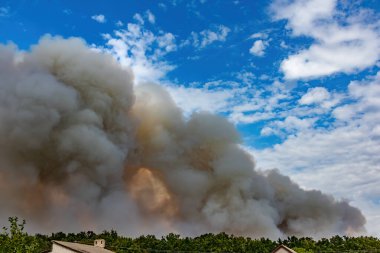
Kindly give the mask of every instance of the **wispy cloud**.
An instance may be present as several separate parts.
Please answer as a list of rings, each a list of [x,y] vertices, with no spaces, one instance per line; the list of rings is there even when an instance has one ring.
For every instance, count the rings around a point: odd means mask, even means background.
[[[143,25],[145,23],[144,19],[142,15],[138,13],[136,13],[136,15],[135,13],[133,17],[134,19],[134,20],[138,22],[138,23]]]
[[[117,30],[112,34],[104,34],[103,36],[106,41],[106,48],[102,49],[110,53],[120,62],[122,66],[131,68],[133,70],[135,77],[135,82],[138,83],[144,81],[148,81],[159,82],[161,78],[165,77],[166,73],[176,67],[166,61],[162,58],[167,54],[176,50],[177,49],[174,34],[161,32],[158,35],[144,27],[144,23],[142,23],[137,19],[137,23],[129,23],[125,25],[126,29]]]
[[[118,27],[121,27],[125,24],[120,20],[119,20],[114,24]]]
[[[204,48],[209,45],[215,42],[222,42],[226,41],[228,34],[231,30],[227,27],[223,25],[218,25],[220,26],[217,26],[213,29],[207,29],[200,32],[199,33],[195,32],[191,32],[191,37],[182,44],[192,44],[194,47],[199,48]]]
[[[8,7],[0,6],[0,17],[6,17],[10,15],[10,8]]]
[[[133,17],[135,21],[137,21],[139,24],[144,25],[145,23],[145,21],[147,21],[151,24],[155,24],[156,20],[156,19],[153,13],[149,10],[148,10],[144,12],[146,13],[141,14],[139,13],[135,13]]]
[[[253,34],[248,38],[253,39],[266,39],[268,38],[268,34],[264,32],[258,32]]]
[[[106,23],[106,19],[104,15],[102,14],[97,14],[99,15],[95,15],[91,16],[92,19],[99,23]]]
[[[71,15],[72,14],[72,10],[70,9],[64,9],[62,12],[67,15]]]
[[[147,10],[146,13],[148,21],[152,24],[156,23],[155,22],[155,17],[151,11],[149,10]]]

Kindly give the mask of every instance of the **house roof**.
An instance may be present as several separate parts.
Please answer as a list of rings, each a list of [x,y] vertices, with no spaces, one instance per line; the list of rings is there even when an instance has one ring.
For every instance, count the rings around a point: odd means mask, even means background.
[[[279,246],[275,248],[272,252],[273,253],[277,252],[280,248],[282,248],[290,253],[297,253],[297,252],[291,249],[284,245],[279,245]]]
[[[68,242],[60,241],[53,241],[53,244],[56,244],[63,247],[78,253],[113,253],[115,252],[106,249],[90,245],[83,244],[77,243]]]

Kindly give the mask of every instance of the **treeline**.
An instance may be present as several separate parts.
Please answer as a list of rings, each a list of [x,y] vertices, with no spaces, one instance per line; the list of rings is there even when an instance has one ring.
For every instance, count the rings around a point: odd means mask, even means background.
[[[91,231],[76,233],[67,233],[60,232],[51,234],[50,236],[37,234],[33,236],[24,232],[25,221],[20,221],[15,217],[9,218],[10,227],[4,227],[0,237],[0,253],[35,253],[48,252],[51,248],[52,241],[54,240],[92,244],[95,239],[101,238],[106,240],[106,248],[116,252],[132,252],[141,253],[160,252],[164,253],[169,252],[236,252],[269,253],[279,245],[283,244],[291,248],[299,253],[324,252],[380,252],[380,239],[373,237],[345,237],[335,236],[329,239],[324,238],[316,241],[311,238],[307,237],[298,238],[294,236],[281,240],[274,241],[264,238],[258,239],[229,235],[225,233],[213,234],[205,234],[194,238],[184,237],[172,233],[159,239],[152,235],[142,236],[135,238],[131,238],[118,235],[114,230],[104,232],[97,234]]]

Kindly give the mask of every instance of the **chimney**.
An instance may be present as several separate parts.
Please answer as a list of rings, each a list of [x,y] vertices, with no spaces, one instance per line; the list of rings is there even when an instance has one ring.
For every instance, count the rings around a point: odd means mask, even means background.
[[[105,240],[103,239],[96,239],[94,242],[94,246],[96,247],[105,248]]]

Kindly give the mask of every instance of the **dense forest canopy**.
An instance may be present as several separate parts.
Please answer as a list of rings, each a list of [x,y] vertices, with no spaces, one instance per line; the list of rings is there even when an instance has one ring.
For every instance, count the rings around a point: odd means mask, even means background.
[[[95,239],[101,238],[106,240],[106,248],[118,252],[142,252],[146,253],[151,252],[252,252],[263,253],[270,252],[281,244],[288,246],[299,253],[318,252],[380,252],[380,238],[362,236],[360,237],[334,236],[328,239],[324,238],[318,240],[308,237],[298,238],[294,236],[274,241],[264,238],[255,239],[231,235],[225,233],[213,234],[210,233],[195,237],[181,237],[180,235],[171,233],[158,239],[153,235],[143,235],[136,238],[124,237],[113,230],[107,231],[97,234],[92,231],[73,233],[67,233],[59,232],[48,235],[28,235],[24,230],[25,220],[21,221],[16,217],[9,217],[9,227],[3,227],[3,231],[0,235],[0,253],[7,253],[13,252],[18,253],[35,253],[48,252],[51,246],[53,240],[73,242],[77,242],[85,244],[92,244]]]

